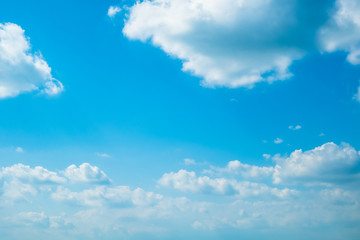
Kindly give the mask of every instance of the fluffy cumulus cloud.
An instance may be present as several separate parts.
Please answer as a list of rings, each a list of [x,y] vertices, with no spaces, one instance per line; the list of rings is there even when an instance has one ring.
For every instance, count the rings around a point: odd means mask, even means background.
[[[15,200],[21,200],[30,201],[31,198],[37,195],[39,191],[48,190],[53,186],[57,184],[65,183],[66,179],[60,176],[55,172],[50,171],[42,167],[38,166],[34,168],[21,164],[17,164],[10,167],[2,167],[0,173],[0,199],[4,205],[10,203]]]
[[[78,167],[71,165],[64,171],[56,172],[50,171],[44,167],[38,166],[33,168],[27,165],[18,164],[8,167],[2,167],[0,171],[0,199],[9,203],[13,200],[17,200],[21,199],[27,201],[41,192],[50,192],[56,188],[56,186],[62,186],[68,184],[78,183],[95,184],[97,185],[102,184],[109,184],[110,180],[103,171],[98,168],[87,163],[83,163]]]
[[[40,53],[36,54],[32,54],[30,51],[30,44],[29,39],[24,34],[24,30],[18,25],[11,23],[7,23],[3,24],[0,24],[0,98],[13,97],[25,92],[40,91],[49,95],[55,95],[63,91],[63,85],[57,80],[52,77],[51,73],[51,69]]]
[[[29,166],[21,164],[17,164],[10,167],[2,167],[0,174],[0,179],[15,179],[26,182],[32,182],[42,184],[53,184],[64,183],[66,180],[55,172],[50,171],[40,166],[36,166],[34,169]]]
[[[267,196],[286,197],[292,194],[296,194],[296,191],[288,189],[282,189],[272,188],[264,184],[260,183],[251,182],[245,181],[240,182],[232,179],[220,178],[212,178],[205,176],[197,177],[195,172],[191,172],[184,170],[180,170],[177,172],[165,173],[162,177],[158,182],[161,186],[170,187],[181,191],[188,192],[209,194],[224,195],[236,195],[240,197]]]
[[[338,184],[360,180],[360,152],[356,151],[354,148],[347,144],[337,145],[331,142],[307,151],[297,150],[291,153],[290,157],[278,158],[273,177],[274,183],[287,183],[326,184]]]
[[[64,172],[64,174],[70,181],[75,182],[93,183],[100,184],[106,184],[110,183],[110,179],[106,176],[106,174],[97,167],[96,166],[92,166],[88,163],[83,163],[78,167],[75,165],[70,165]]]
[[[294,61],[314,52],[325,52],[344,51],[348,53],[347,60],[353,64],[360,64],[360,20],[359,16],[360,6],[359,1],[351,0],[326,0],[322,1],[298,0],[256,0],[252,1],[238,0],[146,0],[137,2],[131,7],[122,32],[130,39],[149,41],[170,55],[183,60],[183,70],[191,73],[203,79],[202,84],[209,87],[222,86],[233,88],[242,86],[251,87],[257,82],[266,81],[284,80],[292,76],[289,67]]]
[[[183,70],[188,71],[204,79],[203,86],[224,86],[229,87],[252,86],[255,82],[266,81],[283,80],[292,76],[289,67],[294,60],[302,58],[309,52],[318,50],[318,30],[325,25],[329,18],[329,10],[334,7],[334,0],[317,1],[301,0],[280,1],[270,0],[265,1],[259,0],[252,1],[238,0],[147,0],[136,3],[131,9],[123,31],[128,38],[144,41],[150,40],[152,44],[159,47],[170,55],[183,60]]]

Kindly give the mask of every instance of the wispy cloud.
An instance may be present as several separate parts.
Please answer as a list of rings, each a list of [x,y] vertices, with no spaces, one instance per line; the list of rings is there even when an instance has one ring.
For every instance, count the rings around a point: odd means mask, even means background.
[[[188,158],[185,158],[184,161],[185,165],[192,165],[196,164],[196,161],[192,159]]]
[[[111,158],[112,156],[106,153],[102,153],[96,152],[96,154],[95,152],[96,156],[104,158]]]
[[[299,130],[303,127],[299,125],[295,125],[297,126],[289,126],[288,128],[291,130]]]
[[[15,151],[21,153],[25,152],[24,151],[23,148],[19,147],[16,147]]]
[[[360,102],[360,85],[357,89],[357,91],[355,95],[353,97],[355,100]]]

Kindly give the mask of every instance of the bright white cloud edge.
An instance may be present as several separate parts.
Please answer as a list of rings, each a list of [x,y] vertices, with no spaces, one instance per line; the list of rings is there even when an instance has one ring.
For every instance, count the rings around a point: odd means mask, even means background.
[[[51,69],[40,53],[34,54],[30,52],[30,45],[29,38],[25,36],[24,31],[20,26],[13,23],[0,24],[0,98],[5,98],[14,97],[22,93],[37,91],[49,95],[56,95],[63,91],[64,88],[61,82],[52,77]]]
[[[272,0],[268,1],[196,0],[145,0],[134,4],[130,9],[123,30],[124,35],[130,39],[145,41],[150,40],[152,44],[159,47],[168,54],[183,61],[183,70],[203,78],[202,85],[209,87],[223,86],[232,88],[237,87],[252,87],[255,83],[263,81],[271,82],[290,78],[293,74],[288,70],[293,61],[304,57],[308,53],[320,51],[326,51],[331,52],[339,50],[349,52],[347,59],[352,64],[360,64],[360,21],[357,13],[360,9],[358,2],[350,0],[338,0],[329,8],[329,1],[323,1],[317,5],[297,0],[282,2]],[[297,11],[309,12],[307,16],[297,13]],[[309,16],[317,16],[310,20]],[[328,14],[335,11],[333,15]]]

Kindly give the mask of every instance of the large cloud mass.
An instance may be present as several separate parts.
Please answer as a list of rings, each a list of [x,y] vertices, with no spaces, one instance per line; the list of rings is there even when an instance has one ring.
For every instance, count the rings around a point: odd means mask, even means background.
[[[348,52],[347,60],[353,64],[360,64],[360,1],[352,0],[338,0],[336,4],[337,9],[338,9],[325,27],[321,29],[320,34],[321,39],[323,46],[324,50],[331,52],[341,50]]]
[[[354,64],[360,63],[359,56],[360,33],[359,2],[351,0],[327,0],[321,1],[299,0],[255,0],[251,1],[239,0],[146,0],[137,3],[131,7],[123,32],[128,38],[144,41],[150,40],[152,44],[159,47],[167,53],[183,61],[183,70],[188,71],[204,79],[203,85],[212,87],[216,86],[237,87],[244,86],[251,87],[255,82],[287,79],[292,75],[289,68],[293,61],[301,58],[310,52],[344,50],[349,52],[348,61]]]
[[[52,77],[50,68],[47,63],[40,54],[35,55],[30,52],[30,46],[29,39],[25,37],[23,29],[18,25],[11,23],[7,23],[3,24],[0,24],[0,98],[14,97],[24,92],[29,92],[39,90],[44,93],[50,95],[54,95],[60,93],[63,89],[63,85],[57,80]]]
[[[354,148],[347,144],[337,145],[331,142],[307,151],[297,150],[291,153],[290,157],[278,159],[273,176],[274,183],[285,183],[326,184],[340,184],[346,182],[360,180],[360,152],[357,152]]]

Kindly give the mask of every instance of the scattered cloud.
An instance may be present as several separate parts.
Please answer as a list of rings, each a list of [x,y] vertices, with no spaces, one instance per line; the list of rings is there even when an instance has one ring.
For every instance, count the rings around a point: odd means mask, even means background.
[[[7,199],[22,199],[28,202],[20,208],[3,208],[3,214],[0,218],[0,224],[10,231],[15,227],[21,231],[31,230],[35,231],[52,229],[61,238],[73,238],[81,234],[89,238],[105,238],[111,234],[117,238],[136,238],[137,234],[160,239],[168,239],[180,225],[189,235],[200,234],[203,230],[216,232],[220,229],[241,232],[257,231],[259,225],[273,229],[288,227],[307,229],[311,232],[314,226],[338,226],[338,222],[357,227],[360,220],[359,192],[356,184],[350,185],[334,184],[339,182],[356,180],[359,175],[359,159],[360,153],[348,144],[337,145],[333,143],[327,143],[309,151],[296,150],[289,157],[273,156],[274,166],[268,167],[246,164],[236,160],[228,162],[225,167],[213,167],[206,173],[203,169],[200,174],[193,171],[181,170],[164,174],[158,181],[162,194],[122,185],[88,185],[89,179],[102,179],[105,175],[101,170],[86,163],[79,166],[71,165],[64,171],[53,172],[41,167],[31,167],[19,164],[9,167],[3,167],[0,172],[0,206],[6,206]],[[65,181],[77,174],[82,180],[88,172],[87,180],[75,181]],[[171,196],[173,189],[188,196],[175,198]],[[292,184],[292,188],[278,188],[279,184]],[[71,173],[69,178],[65,173],[69,168]],[[222,177],[214,177],[210,174],[218,174]],[[358,237],[358,230],[352,230]],[[314,187],[313,183],[321,183]],[[244,178],[251,179],[244,182]],[[20,235],[25,233],[16,231]],[[166,192],[169,187],[172,191]]]
[[[106,174],[97,167],[96,166],[92,166],[88,163],[83,163],[78,167],[75,165],[70,165],[64,172],[64,174],[70,181],[75,182],[91,183],[98,184],[108,184],[110,183],[110,179],[106,176]]]
[[[16,147],[15,151],[21,153],[25,152],[24,151],[23,148],[19,147]]]
[[[302,127],[299,125],[295,125],[297,126],[289,126],[288,128],[291,130],[300,130]]]
[[[110,6],[110,9],[109,7],[107,15],[111,18],[115,17],[116,14],[120,12],[121,12],[121,8],[117,6]]]
[[[276,138],[274,141],[275,144],[279,144],[283,143],[283,140],[280,138]]]
[[[264,159],[268,159],[267,160],[271,158],[271,155],[269,154],[264,154],[262,155]]]
[[[52,77],[51,73],[51,69],[40,53],[34,54],[30,52],[30,44],[29,39],[24,34],[24,30],[19,26],[13,23],[7,23],[3,24],[0,24],[0,98],[14,97],[22,93],[35,91],[39,91],[49,95],[55,95],[64,90],[62,83]]]
[[[192,165],[196,164],[196,161],[192,159],[186,158],[184,160],[185,165]]]

